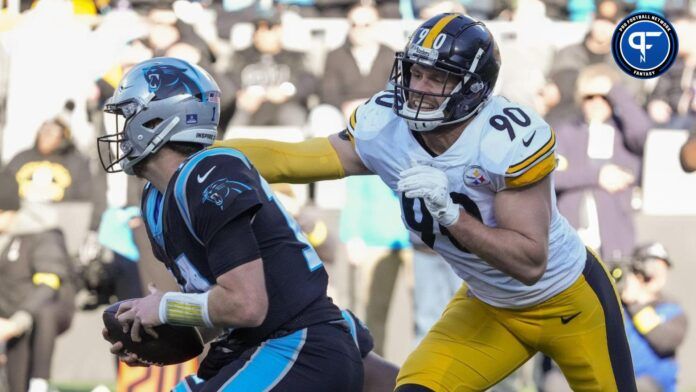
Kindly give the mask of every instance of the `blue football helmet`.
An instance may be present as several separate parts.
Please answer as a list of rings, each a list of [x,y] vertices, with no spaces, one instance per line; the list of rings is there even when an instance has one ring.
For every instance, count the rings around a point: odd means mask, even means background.
[[[210,146],[216,138],[220,112],[220,90],[217,84],[209,74],[201,68],[180,59],[161,57],[147,60],[136,65],[123,77],[113,95],[105,104],[104,112],[116,115],[116,132],[98,138],[100,160],[105,170],[110,173],[122,171],[132,175],[134,166],[148,156],[155,153],[167,142],[184,142]]]
[[[395,113],[406,120],[411,130],[418,131],[430,131],[440,126],[462,122],[480,111],[492,92],[496,83],[501,62],[498,48],[493,36],[483,23],[462,14],[440,14],[428,20],[418,27],[412,35],[404,51],[396,54],[390,78],[396,98],[393,105]],[[425,92],[412,89],[409,85],[411,77],[410,68],[415,64],[445,72],[446,76],[442,91],[438,93]],[[442,104],[434,110],[421,109],[425,96],[445,98]],[[444,87],[452,80],[458,81],[453,90],[447,94]],[[417,105],[409,104],[410,93],[418,94]]]

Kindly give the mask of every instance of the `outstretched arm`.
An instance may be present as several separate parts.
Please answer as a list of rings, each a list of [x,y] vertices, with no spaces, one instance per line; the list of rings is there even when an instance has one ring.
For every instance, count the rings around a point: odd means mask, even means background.
[[[527,187],[506,190],[497,194],[495,198],[495,217],[499,227],[488,227],[467,213],[462,213],[455,224],[447,228],[458,241],[491,265],[527,285],[531,285],[540,279],[546,268],[548,253],[548,230],[551,217],[551,189],[549,177]]]
[[[492,266],[527,285],[532,285],[540,279],[546,268],[548,249],[548,232],[552,208],[551,199],[551,182],[547,176],[535,183],[515,188],[509,188],[497,193],[494,202],[495,220],[498,226],[492,227],[487,225],[468,213],[462,212],[458,204],[454,203],[449,193],[447,175],[439,169],[422,165],[413,167],[402,172],[398,187],[409,198],[423,198],[425,206],[434,218],[447,229],[451,239],[478,256]]]
[[[370,170],[366,167],[357,153],[355,147],[353,138],[347,130],[344,130],[338,133],[330,135],[328,139],[335,151],[344,170],[345,176],[372,174]]]
[[[323,180],[338,179],[350,175],[369,174],[368,170],[364,165],[357,154],[347,132],[343,132],[324,138],[314,138],[298,143],[291,143],[262,139],[232,139],[216,142],[213,147],[224,147],[237,149],[245,154],[264,178],[271,183],[285,182],[294,183],[307,183]]]

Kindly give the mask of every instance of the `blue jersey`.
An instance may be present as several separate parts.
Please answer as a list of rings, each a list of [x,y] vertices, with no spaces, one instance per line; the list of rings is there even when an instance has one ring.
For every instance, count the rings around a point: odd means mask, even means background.
[[[663,391],[668,392],[672,392],[676,391],[678,365],[674,355],[662,357],[656,353],[647,340],[636,328],[631,317],[625,317],[625,323],[626,333],[631,350],[634,369],[636,377],[649,376],[659,383]],[[660,303],[654,305],[654,309],[657,315],[659,315],[663,323],[683,314],[683,309],[678,305],[674,303]],[[624,314],[630,314],[627,310]]]
[[[147,183],[142,198],[142,211],[155,256],[164,263],[184,292],[195,293],[208,291],[216,282],[217,277],[245,263],[261,258],[263,262],[266,288],[269,301],[267,317],[259,327],[234,329],[229,337],[248,342],[260,341],[279,331],[291,331],[318,323],[341,319],[341,313],[326,295],[328,276],[319,257],[301,232],[298,225],[276,200],[268,185],[242,153],[236,150],[219,148],[196,153],[183,162],[172,177],[164,195]]]

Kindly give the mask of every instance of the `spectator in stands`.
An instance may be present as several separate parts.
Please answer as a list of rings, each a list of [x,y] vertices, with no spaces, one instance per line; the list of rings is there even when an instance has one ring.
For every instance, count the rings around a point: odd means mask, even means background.
[[[659,243],[649,243],[636,248],[633,257],[631,272],[625,277],[626,283],[620,295],[625,306],[625,316],[628,341],[631,349],[636,381],[639,391],[655,391],[672,392],[676,391],[678,368],[675,356],[678,348],[683,342],[687,329],[687,318],[681,305],[666,297],[663,290],[666,286],[669,272],[673,265],[671,260],[663,245]]]
[[[664,6],[665,0],[572,0],[568,0],[565,8],[569,13],[569,19],[573,21],[585,21],[589,20],[593,17],[600,19],[604,19],[617,21],[629,9],[651,10],[656,11],[653,6],[660,2]],[[550,0],[554,2],[558,1]]]
[[[575,88],[577,72],[571,69],[564,69],[555,71],[550,74],[544,87],[544,91],[545,103],[547,107],[545,119],[554,129],[559,125],[573,120],[579,115],[580,111],[576,101]]]
[[[217,73],[211,63],[206,63],[200,48],[187,42],[180,41],[173,44],[164,52],[164,56],[179,58],[194,64],[199,65],[208,71],[218,83],[222,93],[221,95],[219,128],[219,136],[222,137],[230,122],[235,112],[235,87],[231,80]]]
[[[163,56],[164,52],[172,45],[181,40],[181,33],[176,25],[177,17],[171,9],[161,8],[156,8],[149,11],[147,18],[149,26],[149,32],[147,41],[147,45],[153,50],[154,57]]]
[[[347,16],[348,22],[350,26],[345,43],[340,47],[327,54],[320,86],[320,99],[324,103],[313,108],[309,118],[309,135],[314,136],[325,136],[325,132],[331,129],[338,129],[345,126],[353,111],[377,91],[385,87],[392,67],[393,59],[393,51],[379,42],[375,27],[379,20],[379,15],[375,6],[358,4],[351,8]],[[326,185],[319,185],[319,189],[323,189]]]
[[[263,10],[264,5],[260,4],[260,0],[224,0],[211,2],[208,6],[216,13],[215,26],[218,36],[225,41],[229,41],[232,28],[235,24],[252,20],[256,12]]]
[[[255,21],[255,31],[253,37],[253,45],[249,48],[235,53],[229,73],[235,85],[240,88],[237,92],[237,102],[236,111],[232,121],[232,125],[255,125],[259,126],[280,125],[288,125],[299,126],[304,125],[307,114],[306,98],[315,91],[315,79],[306,66],[304,54],[284,49],[282,45],[283,28],[279,16],[275,14],[264,14]]]
[[[414,6],[416,7],[419,18],[423,20],[427,20],[441,13],[461,13],[466,14],[466,10],[461,2],[457,0],[439,0],[435,1],[423,0],[413,0]]]
[[[424,0],[411,0],[417,15],[422,19],[428,19],[428,15],[434,15],[440,12],[449,12],[448,8],[455,12],[460,12],[459,9],[465,8],[468,15],[481,20],[490,20],[498,18],[502,12],[510,10],[512,2],[507,0],[485,0],[481,1],[465,0],[432,1]]]
[[[49,219],[45,211],[37,211],[30,206],[20,207],[17,184],[10,173],[2,172],[0,176],[0,341],[7,345],[7,373],[11,391],[47,392],[51,361],[56,337],[69,328],[74,310],[73,300],[75,289],[73,284],[70,263],[62,234]]]
[[[315,0],[315,5],[321,17],[344,18],[349,9],[359,3],[360,3],[360,0]]]
[[[571,80],[576,80],[580,72],[589,65],[603,63],[615,67],[615,63],[611,51],[611,41],[615,26],[617,21],[597,16],[591,23],[589,30],[582,42],[568,46],[562,49],[557,53],[552,62],[551,74],[556,74],[562,71],[572,71],[573,74]],[[643,82],[639,79],[627,75],[622,73],[621,76],[622,83],[637,100],[639,104],[643,104],[645,100],[645,94],[643,90]],[[561,96],[567,95],[573,96],[576,90],[575,86],[570,90],[560,89]]]
[[[62,116],[57,116],[44,122],[39,129],[33,147],[19,153],[11,159],[7,166],[8,172],[15,177],[19,185],[19,195],[24,200],[35,202],[92,201],[94,193],[89,158],[77,150],[71,138],[70,128],[66,119]]]
[[[379,43],[374,28],[380,18],[375,7],[364,5],[357,5],[348,12],[347,18],[350,25],[347,39],[344,45],[330,52],[327,56],[321,87],[321,100],[340,109],[347,119],[356,107],[366,101],[381,86],[385,85],[392,67],[393,51],[387,47]]]
[[[624,3],[619,0],[598,0],[597,3],[597,17],[602,19],[613,20],[615,21],[622,17],[625,12],[624,7]]]
[[[612,61],[610,49],[611,49],[611,39],[614,28],[614,20],[597,17],[591,23],[588,31],[582,42],[568,46],[560,50],[554,61],[554,69],[573,69],[579,72],[583,68],[588,65],[596,63]]]
[[[673,128],[691,129],[696,123],[696,36],[696,24],[692,18],[686,17],[674,21],[675,28],[679,33],[679,54],[670,71],[663,74],[658,80],[647,107],[650,116],[656,124],[662,127]]]
[[[564,80],[576,81],[580,71],[589,65],[599,63],[605,63],[610,64],[613,60],[610,50],[611,40],[614,26],[611,20],[598,17],[592,21],[587,33],[582,42],[570,45],[559,50],[552,62],[551,75],[561,75],[562,70],[565,75]],[[561,101],[574,98],[576,90],[575,82],[571,84],[565,83],[561,83],[557,85],[561,94]]]
[[[149,11],[146,18],[150,28],[148,39],[148,45],[153,51],[155,56],[165,56],[167,51],[174,45],[178,43],[185,43],[197,48],[200,57],[197,64],[207,68],[216,60],[211,49],[203,38],[196,33],[194,27],[179,19],[171,6],[156,6]]]
[[[97,176],[91,171],[92,163],[89,158],[80,152],[74,144],[66,112],[44,122],[38,130],[35,142],[32,148],[20,152],[7,164],[7,169],[19,184],[19,195],[22,200],[35,203],[83,202],[85,214],[91,212],[91,219],[87,222],[88,226],[79,228],[90,232],[85,235],[83,246],[79,249],[82,255],[97,251],[96,233],[106,202],[105,190],[99,188]]]
[[[3,45],[9,57],[8,77],[9,81],[7,95],[5,134],[12,134],[2,140],[2,153],[4,162],[31,145],[42,122],[60,110],[68,98],[79,103],[85,93],[85,87],[94,79],[92,69],[95,65],[95,51],[104,41],[93,40],[89,26],[73,13],[73,4],[68,1],[38,1],[33,3],[32,8],[21,16],[21,23],[17,23],[10,32],[3,32]]]
[[[514,11],[511,15],[511,25],[513,32],[508,33],[508,37],[499,43],[502,62],[497,86],[499,93],[512,101],[532,108],[543,117],[548,112],[546,81],[545,75],[550,67],[554,53],[554,49],[546,34],[552,23],[545,15],[545,5],[539,0],[519,0]]]
[[[631,254],[634,245],[633,212],[631,205],[632,191],[640,175],[643,148],[651,123],[646,113],[618,83],[614,69],[603,64],[596,64],[583,71],[578,79],[577,98],[583,114],[577,118],[556,127],[558,167],[555,179],[558,196],[558,206],[561,212],[579,232],[587,246],[600,250],[604,260],[616,260]]]

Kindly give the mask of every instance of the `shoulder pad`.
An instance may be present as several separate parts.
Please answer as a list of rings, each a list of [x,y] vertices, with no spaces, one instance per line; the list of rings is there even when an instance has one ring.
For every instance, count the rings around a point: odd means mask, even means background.
[[[394,92],[386,90],[378,93],[373,96],[366,102],[355,109],[351,115],[348,122],[348,130],[353,138],[368,139],[373,137],[391,121],[397,118],[393,111],[392,107],[394,100]]]
[[[206,243],[224,224],[252,208],[257,208],[261,203],[263,191],[258,174],[246,158],[240,151],[228,148],[215,148],[195,154],[183,163],[175,182],[173,191],[178,208],[191,233],[201,245]]]
[[[519,187],[532,184],[542,179],[548,174],[555,169],[556,165],[555,146],[556,142],[555,133],[549,125],[536,129],[524,138],[512,156],[513,158],[506,171],[506,185],[509,187]]]
[[[515,104],[502,97],[494,97],[491,108],[483,112],[488,116],[482,136],[480,148],[481,157],[487,170],[501,177],[499,190],[530,185],[542,179],[556,167],[555,148],[555,134],[549,125],[533,111],[523,106]]]

